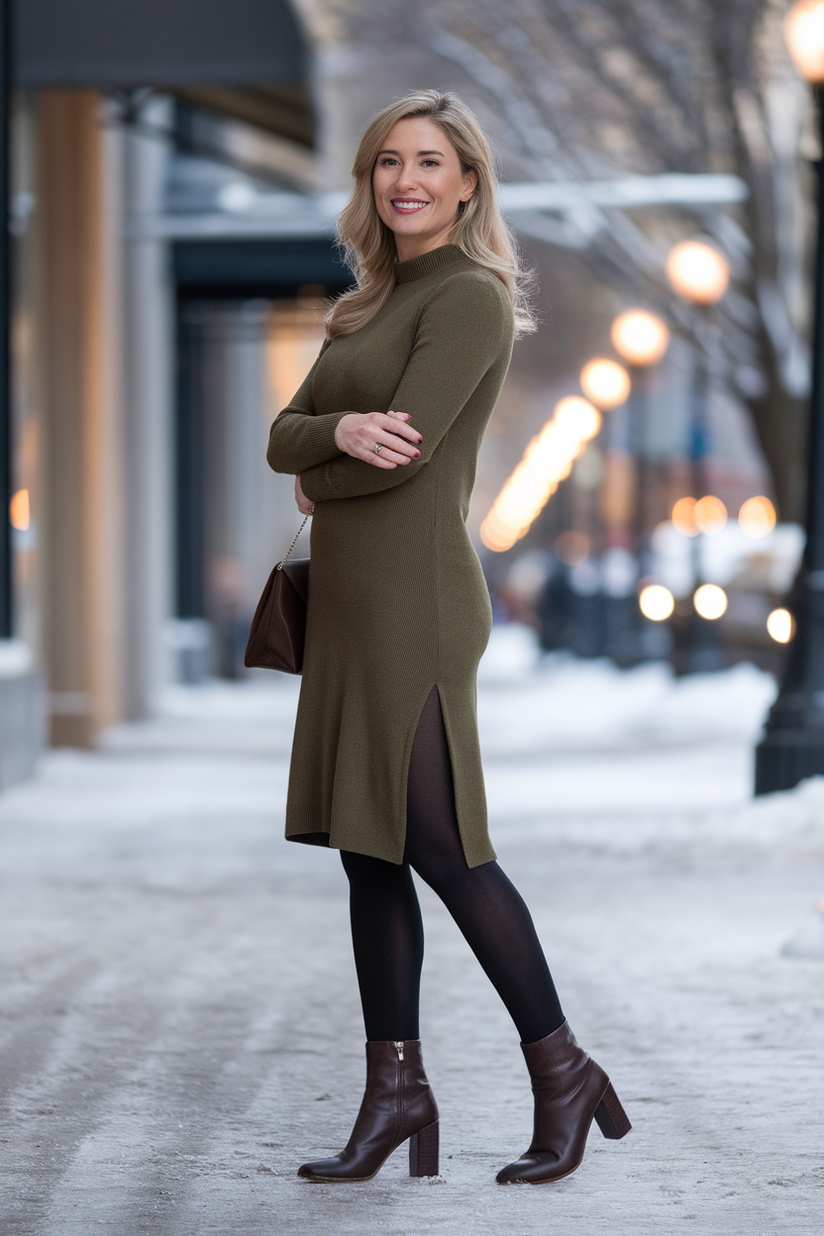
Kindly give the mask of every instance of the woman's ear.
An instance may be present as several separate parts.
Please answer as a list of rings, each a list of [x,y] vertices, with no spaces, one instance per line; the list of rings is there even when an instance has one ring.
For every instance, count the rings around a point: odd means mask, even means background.
[[[466,202],[471,198],[477,186],[477,175],[472,169],[464,175],[464,190],[461,195],[459,201]]]

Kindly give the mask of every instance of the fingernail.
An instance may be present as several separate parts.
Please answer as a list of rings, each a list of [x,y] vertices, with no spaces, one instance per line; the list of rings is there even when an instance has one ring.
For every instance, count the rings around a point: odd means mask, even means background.
[[[420,451],[417,451],[415,457],[420,459],[421,455]]]
[[[421,435],[419,435],[418,439],[418,443],[422,443],[423,439]]]

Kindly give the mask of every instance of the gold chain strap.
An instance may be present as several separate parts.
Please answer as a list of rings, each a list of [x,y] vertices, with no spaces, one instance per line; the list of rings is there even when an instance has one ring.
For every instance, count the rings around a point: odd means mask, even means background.
[[[309,518],[313,513],[315,508],[314,503],[305,517],[289,548],[281,561],[277,565],[277,570],[281,570],[283,566],[289,557],[295,545]]]

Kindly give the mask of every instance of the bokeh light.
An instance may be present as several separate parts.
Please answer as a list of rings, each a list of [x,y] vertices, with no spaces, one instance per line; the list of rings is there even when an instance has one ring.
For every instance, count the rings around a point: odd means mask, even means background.
[[[720,586],[713,584],[703,584],[694,592],[693,601],[696,612],[703,618],[709,620],[715,620],[721,617],[727,609],[727,595]]]
[[[643,310],[628,310],[620,315],[614,322],[611,329],[611,336],[614,347],[624,360],[633,365],[643,367],[655,364],[662,359],[668,348],[670,336],[667,326],[660,317]]]
[[[729,283],[729,267],[720,253],[709,245],[698,241],[685,241],[675,246],[670,253],[666,265],[667,276],[675,291],[695,304],[710,305],[720,300],[726,291]]]
[[[27,531],[30,525],[30,501],[28,489],[21,489],[14,494],[10,502],[9,516],[12,527],[18,531]]]
[[[524,535],[560,483],[569,475],[573,463],[589,440],[597,433],[602,421],[598,410],[578,395],[560,400],[555,406],[552,417],[537,436],[530,441],[521,460],[507,481],[481,526],[480,533],[483,544],[493,552],[504,552],[510,548]]]
[[[662,585],[653,584],[643,588],[639,596],[639,604],[642,614],[651,621],[664,621],[672,614],[674,607],[674,597],[670,590]]]
[[[696,523],[694,514],[696,503],[695,499],[691,497],[684,497],[676,502],[672,511],[672,522],[678,532],[685,536],[692,537],[698,535],[699,530]]]
[[[801,0],[790,9],[785,18],[784,27],[785,38],[791,54],[799,70],[808,81],[816,83],[824,82],[824,2],[820,0]]]
[[[772,639],[779,643],[788,643],[794,634],[795,624],[792,614],[785,608],[777,608],[770,613],[767,620],[767,630]]]
[[[559,401],[554,410],[554,421],[559,429],[580,443],[587,442],[596,436],[600,429],[602,419],[600,413],[589,401],[578,396],[569,396]]]
[[[738,518],[741,531],[748,537],[752,539],[760,539],[768,535],[776,525],[776,513],[772,502],[764,496],[756,496],[746,501],[740,509]]]
[[[581,388],[588,399],[598,407],[607,410],[617,407],[627,401],[631,388],[631,380],[625,368],[611,359],[596,358],[586,364],[581,372],[580,379]]]
[[[693,511],[693,519],[699,531],[710,536],[715,535],[721,531],[727,522],[727,510],[723,502],[715,496],[707,495],[696,502]]]

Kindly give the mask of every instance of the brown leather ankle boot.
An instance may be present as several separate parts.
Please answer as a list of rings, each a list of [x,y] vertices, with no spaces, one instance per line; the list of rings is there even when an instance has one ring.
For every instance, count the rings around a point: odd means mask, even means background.
[[[348,1144],[340,1154],[331,1159],[304,1164],[297,1173],[303,1178],[316,1182],[366,1181],[375,1176],[391,1153],[409,1138],[410,1176],[436,1176],[438,1172],[438,1109],[422,1064],[420,1040],[401,1041],[370,1041],[366,1042],[367,1076],[365,1094]]]
[[[499,1184],[544,1183],[560,1179],[576,1170],[582,1159],[591,1122],[594,1116],[605,1138],[620,1139],[630,1131],[631,1125],[618,1100],[607,1075],[578,1045],[568,1025],[566,1021],[561,1027],[540,1041],[522,1046],[531,1078],[535,1102],[533,1141],[526,1153],[497,1174]]]

